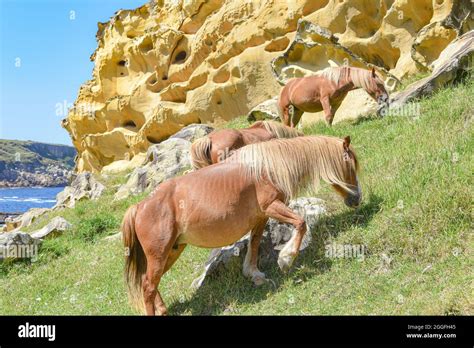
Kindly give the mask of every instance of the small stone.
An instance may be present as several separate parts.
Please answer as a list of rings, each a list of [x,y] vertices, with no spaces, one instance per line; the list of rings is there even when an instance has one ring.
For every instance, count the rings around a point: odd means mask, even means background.
[[[68,221],[63,218],[58,216],[52,219],[47,225],[40,229],[30,234],[34,238],[40,239],[51,238],[56,236],[71,228],[72,226]]]
[[[84,199],[88,199],[95,200],[99,198],[105,190],[105,187],[102,183],[98,182],[90,172],[84,172],[77,175],[75,179],[72,181],[71,185],[66,187],[63,191],[58,194],[56,198],[57,202],[53,209],[68,208],[74,208],[75,204],[79,201]]]

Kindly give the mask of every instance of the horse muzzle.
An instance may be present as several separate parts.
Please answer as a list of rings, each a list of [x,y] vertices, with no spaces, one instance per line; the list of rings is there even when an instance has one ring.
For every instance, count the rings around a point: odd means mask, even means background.
[[[389,103],[387,102],[382,102],[378,104],[377,110],[376,112],[377,116],[382,117],[386,116],[388,113],[389,107]]]
[[[359,194],[349,194],[345,199],[344,201],[345,205],[351,208],[356,208],[360,205],[362,196]]]

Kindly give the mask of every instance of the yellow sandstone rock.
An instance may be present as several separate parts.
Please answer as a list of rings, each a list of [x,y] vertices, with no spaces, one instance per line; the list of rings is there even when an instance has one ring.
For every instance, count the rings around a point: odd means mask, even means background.
[[[445,47],[462,31],[470,28],[468,1],[440,0],[383,0],[377,1],[347,0],[155,0],[137,9],[119,11],[106,23],[99,23],[97,35],[98,46],[91,58],[95,63],[92,79],[81,87],[73,108],[63,123],[78,151],[77,170],[98,172],[105,168],[111,172],[139,165],[148,147],[163,140],[190,123],[217,123],[247,114],[254,106],[277,95],[282,87],[275,77],[271,62],[284,53],[294,40],[299,19],[304,19],[329,30],[343,47],[361,59],[360,65],[374,64],[385,77],[390,73],[399,78],[427,69]],[[324,56],[314,65],[316,57],[309,57],[311,50],[301,49],[302,62],[313,59],[312,64],[300,64],[299,68],[315,71],[330,64],[339,65],[344,61],[340,49],[329,45]],[[285,71],[289,77],[297,73],[298,67],[287,66]]]

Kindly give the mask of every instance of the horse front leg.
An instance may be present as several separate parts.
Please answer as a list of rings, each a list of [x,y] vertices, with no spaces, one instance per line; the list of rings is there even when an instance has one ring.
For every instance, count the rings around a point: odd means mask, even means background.
[[[278,265],[282,271],[288,271],[293,263],[298,254],[304,235],[307,229],[305,221],[302,217],[295,213],[280,200],[276,200],[268,206],[265,212],[267,216],[275,219],[280,222],[292,224],[296,228],[296,232],[290,239],[280,252],[278,260]]]
[[[330,103],[330,101],[329,97],[323,97],[320,101],[324,112],[326,121],[329,126],[331,126],[333,121],[335,111],[334,113],[334,111]]]
[[[262,222],[258,223],[252,230],[250,236],[249,243],[248,243],[246,256],[243,265],[243,272],[244,276],[251,278],[255,285],[258,286],[264,284],[266,280],[265,274],[261,272],[258,268],[258,254],[260,243],[268,218],[265,218]]]

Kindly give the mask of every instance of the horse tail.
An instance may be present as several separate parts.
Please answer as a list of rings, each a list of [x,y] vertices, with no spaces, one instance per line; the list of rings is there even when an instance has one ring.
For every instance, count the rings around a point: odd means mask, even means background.
[[[124,276],[127,287],[128,295],[131,305],[141,312],[144,312],[144,303],[142,287],[142,277],[146,270],[146,258],[142,247],[137,237],[135,227],[135,219],[138,206],[133,204],[125,213],[122,224],[122,231],[126,257],[125,262],[125,267]]]
[[[192,167],[196,170],[207,166],[212,164],[211,155],[211,149],[212,143],[210,138],[207,136],[198,139],[192,143],[190,152],[191,156],[191,161]]]

